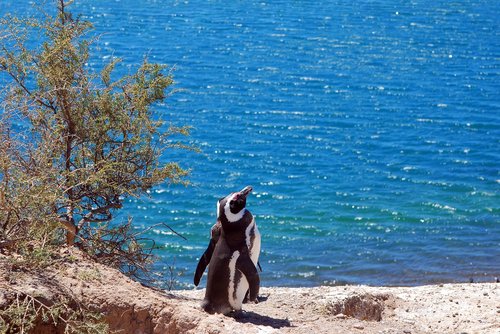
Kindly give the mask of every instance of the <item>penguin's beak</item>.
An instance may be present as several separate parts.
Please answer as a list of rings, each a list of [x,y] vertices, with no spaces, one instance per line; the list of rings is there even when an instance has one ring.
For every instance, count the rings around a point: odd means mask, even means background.
[[[250,186],[248,186],[246,187],[240,191],[240,195],[241,195],[246,198],[251,191],[252,193],[253,188]]]

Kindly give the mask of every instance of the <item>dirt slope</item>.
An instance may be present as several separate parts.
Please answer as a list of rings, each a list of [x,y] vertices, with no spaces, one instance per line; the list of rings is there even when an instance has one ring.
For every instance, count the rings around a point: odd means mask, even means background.
[[[199,306],[204,294],[203,290],[165,292],[146,287],[125,277],[116,270],[94,263],[75,249],[67,249],[62,252],[62,258],[52,266],[41,271],[28,271],[13,267],[7,258],[0,256],[0,309],[14,302],[16,293],[24,293],[50,300],[62,294],[101,313],[112,330],[120,330],[124,333],[220,333],[302,333],[306,334],[321,333],[398,333],[402,334],[435,333],[471,333],[500,334],[500,296],[497,283],[469,284],[453,284],[397,288],[354,286],[303,288],[262,288],[259,304],[245,304],[243,313],[230,317],[219,315],[209,315],[200,310]],[[56,329],[52,325],[40,322],[34,333],[60,333],[62,329]]]

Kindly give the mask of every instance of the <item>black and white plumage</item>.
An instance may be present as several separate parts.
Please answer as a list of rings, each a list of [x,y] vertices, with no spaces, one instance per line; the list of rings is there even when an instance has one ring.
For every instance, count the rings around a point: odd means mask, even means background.
[[[240,310],[247,291],[249,301],[256,302],[260,284],[260,280],[257,269],[261,245],[261,237],[253,216],[246,208],[246,199],[252,188],[248,186],[239,192],[232,193],[217,202],[217,221],[211,229],[211,238],[207,249],[201,257],[195,272],[194,283],[198,285],[205,269],[208,265],[208,274],[206,294],[202,306],[208,313],[227,313],[233,310]]]

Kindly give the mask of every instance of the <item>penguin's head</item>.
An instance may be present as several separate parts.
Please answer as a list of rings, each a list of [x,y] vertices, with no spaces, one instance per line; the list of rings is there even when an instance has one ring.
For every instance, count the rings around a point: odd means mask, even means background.
[[[252,186],[248,186],[239,192],[233,193],[231,198],[228,199],[229,203],[229,206],[231,213],[236,214],[238,213],[246,207],[246,199],[248,194],[252,191]]]
[[[232,193],[226,197],[222,198],[218,201],[218,208],[220,208],[226,217],[229,222],[233,222],[237,221],[241,219],[245,213],[246,201],[247,196],[252,190],[252,186],[248,186],[238,192]],[[218,215],[220,214],[220,211],[218,210]]]

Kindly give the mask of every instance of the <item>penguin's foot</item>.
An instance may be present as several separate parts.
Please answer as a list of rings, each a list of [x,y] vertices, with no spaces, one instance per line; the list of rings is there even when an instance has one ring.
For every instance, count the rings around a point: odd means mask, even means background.
[[[248,290],[242,302],[245,304],[249,303],[253,303],[258,304],[260,300],[260,298],[258,295],[255,300],[250,300],[249,297],[249,292]],[[264,300],[268,299],[266,298],[262,299]]]
[[[261,299],[262,298],[258,297],[254,300],[249,300],[248,296],[244,298],[243,302],[244,304],[253,303],[258,304]],[[266,298],[262,299],[262,300],[266,300],[264,299]]]
[[[264,295],[260,296],[257,296],[257,301],[260,302],[264,302],[268,300],[269,296],[269,294],[265,296]]]
[[[252,303],[257,304],[259,303],[259,301],[258,297],[253,300],[248,301],[248,303]]]

